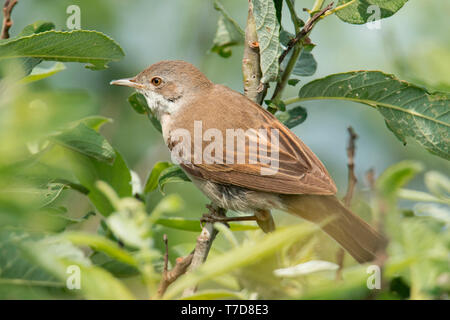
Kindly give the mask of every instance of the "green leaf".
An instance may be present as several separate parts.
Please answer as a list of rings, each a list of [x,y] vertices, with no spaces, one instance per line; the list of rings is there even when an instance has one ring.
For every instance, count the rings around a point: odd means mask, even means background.
[[[307,113],[306,109],[300,106],[299,106],[292,108],[285,112],[280,112],[276,114],[276,117],[287,127],[291,129],[305,121],[307,117]]]
[[[430,192],[437,197],[441,199],[445,199],[449,202],[450,196],[450,181],[448,177],[436,171],[430,171],[425,174],[425,183]]]
[[[145,114],[149,110],[148,105],[144,96],[138,92],[134,92],[133,94],[129,96],[128,101],[134,110],[139,114]]]
[[[142,94],[136,92],[129,96],[128,101],[132,107],[137,113],[142,114],[147,114],[149,119],[154,127],[155,127],[155,129],[161,133],[162,131],[161,125],[159,121],[151,111],[148,106],[147,102],[145,98]]]
[[[53,30],[55,27],[54,23],[46,21],[37,21],[25,27],[17,37],[12,38],[10,39],[14,39],[18,38],[48,31]]]
[[[300,81],[300,79],[289,79],[288,81],[288,85],[292,86],[296,86]]]
[[[57,62],[50,68],[37,68],[39,67],[34,68],[32,72],[27,76],[21,80],[21,83],[28,83],[44,79],[49,77],[66,69],[65,65],[63,63]]]
[[[340,10],[335,13],[342,21],[347,22],[353,24],[362,24],[376,20],[389,17],[394,14],[403,7],[403,5],[409,0],[356,0],[355,2]],[[353,0],[339,0],[337,6],[342,5]],[[379,13],[380,17],[376,17],[377,13]]]
[[[94,115],[96,116],[91,116],[84,118],[77,122],[81,122],[83,123],[88,127],[98,132],[103,125],[107,123],[111,123],[113,120],[110,118]]]
[[[162,171],[159,178],[158,183],[159,189],[160,189],[162,193],[164,190],[164,186],[169,183],[180,182],[189,182],[191,181],[180,167],[175,165],[170,167],[169,167]]]
[[[3,60],[17,58],[35,58],[44,60],[66,62],[75,62],[86,63],[88,68],[95,70],[105,69],[110,61],[119,61],[124,55],[123,51],[119,45],[110,38],[103,34],[96,31],[76,30],[68,32],[56,31],[53,30],[16,38],[12,38],[5,42],[0,42],[0,62]]]
[[[278,60],[281,53],[281,48],[279,40],[280,29],[280,25],[277,19],[277,14],[273,0],[252,0],[253,8],[253,12],[259,44],[260,54],[261,59],[260,64],[263,77],[262,77],[261,82],[266,83],[277,80],[279,70],[279,65]]]
[[[278,23],[281,25],[282,11],[283,4],[283,0],[273,0],[274,2],[275,7],[276,11],[276,15]]]
[[[317,63],[314,57],[309,49],[304,48],[301,53],[296,63],[292,72],[294,75],[303,76],[313,76],[317,69]]]
[[[201,231],[200,223],[200,219],[192,219],[180,217],[160,217],[153,223],[157,224],[162,225],[169,228],[187,231],[197,232]],[[259,228],[258,226],[254,225],[239,223],[229,223],[231,231],[241,231],[258,230]]]
[[[166,169],[173,166],[174,165],[168,162],[157,162],[154,166],[148,178],[144,189],[144,193],[148,193],[153,191],[157,189],[158,188],[158,184],[159,178],[162,172]]]
[[[233,46],[240,45],[244,43],[244,33],[237,22],[228,14],[221,3],[217,0],[214,0],[214,8],[221,13],[220,14],[217,25],[217,30],[215,36],[213,40],[213,46],[211,49],[212,52],[216,52],[221,56],[225,58],[229,57],[232,53],[230,47]]]
[[[423,170],[423,167],[421,163],[416,161],[410,161],[406,160],[395,164],[386,169],[379,177],[376,182],[376,187],[379,192],[384,195],[388,197],[395,197],[401,188],[409,182],[415,175]]]
[[[174,297],[186,288],[197,285],[199,283],[231,271],[243,266],[256,263],[263,258],[280,250],[281,247],[286,246],[311,235],[315,227],[311,225],[302,224],[286,228],[279,229],[272,233],[266,235],[261,240],[239,246],[220,255],[212,259],[207,260],[204,264],[197,269],[191,272],[188,276],[184,275],[171,285],[163,298],[169,299]]]
[[[51,140],[58,144],[100,161],[112,163],[115,158],[115,154],[114,150],[107,140],[93,129],[82,123],[80,123],[74,127],[65,130],[60,133],[51,136]]]
[[[112,204],[98,188],[96,184],[97,181],[103,181],[109,184],[120,197],[132,197],[131,176],[130,171],[122,157],[117,151],[115,154],[115,159],[112,165],[84,155],[79,153],[73,152],[69,154],[69,159],[74,173],[81,184],[89,190],[88,197],[97,209],[102,215],[107,216],[114,211]]]
[[[356,71],[347,73],[335,74],[310,82],[302,87],[299,93],[299,98],[294,101],[330,99],[343,100],[357,102],[369,105],[375,108],[381,113],[389,127],[399,139],[403,140],[407,137],[411,137],[430,152],[446,159],[450,159],[450,111],[450,99],[446,94],[440,93],[430,94],[424,89],[398,79],[393,76],[377,71]]]

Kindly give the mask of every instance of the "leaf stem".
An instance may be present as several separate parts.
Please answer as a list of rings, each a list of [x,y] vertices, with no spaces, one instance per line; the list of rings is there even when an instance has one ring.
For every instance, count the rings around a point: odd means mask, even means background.
[[[355,0],[351,0],[353,1],[348,2],[337,7],[331,10],[330,10],[320,17],[320,19],[326,18],[325,17],[335,13],[351,5],[357,1]]]
[[[316,0],[314,4],[312,10],[311,8],[311,12],[315,12],[316,11],[321,10],[322,6],[323,6],[324,0]]]

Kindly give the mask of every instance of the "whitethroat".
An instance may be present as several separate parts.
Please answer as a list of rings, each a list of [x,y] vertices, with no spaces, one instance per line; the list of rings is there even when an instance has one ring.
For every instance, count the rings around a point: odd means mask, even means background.
[[[384,248],[387,242],[385,238],[360,218],[344,207],[335,196],[337,189],[327,170],[318,158],[297,136],[280,122],[276,117],[243,95],[222,85],[212,83],[204,74],[191,64],[183,61],[162,61],[152,65],[133,78],[112,81],[111,84],[132,87],[145,96],[150,110],[160,121],[164,140],[169,149],[176,152],[182,161],[180,165],[193,182],[212,202],[215,207],[243,212],[254,213],[247,219],[256,221],[265,232],[273,231],[275,227],[270,210],[275,209],[282,210],[316,223],[354,257],[359,263],[374,260],[378,251]],[[224,141],[229,132],[237,132],[245,132],[257,133],[247,136],[243,144],[236,143],[219,150],[220,140]],[[193,146],[198,129],[204,139],[200,143],[203,150],[214,149],[208,159],[198,159],[198,146]],[[247,217],[230,217],[222,220],[243,220]],[[273,140],[268,138],[272,133],[276,133],[277,139]],[[211,148],[212,139],[217,148]],[[247,159],[244,163],[235,159]],[[186,134],[180,138],[180,132]],[[268,133],[265,137],[262,132]]]

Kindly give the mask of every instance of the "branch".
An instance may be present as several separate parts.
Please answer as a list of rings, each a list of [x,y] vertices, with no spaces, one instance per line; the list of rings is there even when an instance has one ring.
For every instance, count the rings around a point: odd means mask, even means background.
[[[193,259],[193,252],[184,258],[180,257],[176,259],[176,265],[171,269],[173,270],[168,271],[168,263],[169,259],[168,248],[168,241],[167,236],[165,233],[163,237],[165,245],[164,266],[163,275],[158,288],[157,297],[160,298],[163,296],[169,285],[175,281],[182,275],[186,272]]]
[[[321,10],[315,14],[309,19],[301,30],[297,33],[296,37],[292,39],[288,42],[287,47],[282,53],[279,58],[279,64],[281,64],[287,55],[292,49],[294,50],[281,77],[281,80],[278,82],[270,100],[276,103],[278,99],[279,100],[282,93],[299,56],[302,50],[301,41],[308,36],[315,24],[319,19],[322,15],[332,8],[333,2],[331,3]],[[294,14],[293,7],[289,6],[291,13],[291,17]],[[277,110],[268,110],[272,112]]]
[[[331,9],[334,3],[332,2],[323,9],[316,13],[313,17],[308,20],[302,30],[298,33],[297,34],[295,38],[291,39],[287,45],[287,47],[280,56],[279,61],[280,65],[281,63],[292,48],[301,40],[308,35],[308,34],[312,29],[321,16]]]
[[[244,92],[247,97],[258,104],[261,104],[267,91],[267,85],[261,83],[262,73],[260,65],[260,59],[259,44],[257,36],[255,20],[253,14],[253,6],[251,0],[249,0],[248,17],[245,32],[245,41],[243,58],[242,63],[242,67],[244,87]]]
[[[13,22],[11,18],[11,13],[13,9],[18,2],[18,0],[6,0],[3,9],[3,15],[4,17],[3,22],[0,39],[8,39],[9,37],[9,29],[13,26]]]
[[[351,202],[354,192],[355,187],[357,180],[354,170],[355,144],[355,142],[358,137],[354,131],[352,127],[348,127],[349,138],[348,143],[347,150],[346,148],[347,153],[348,163],[347,162],[348,170],[348,182],[347,191],[345,196],[343,200],[346,207],[350,209]],[[339,248],[338,252],[336,257],[339,268],[337,269],[336,276],[336,280],[342,279],[342,272],[345,254],[344,248]]]
[[[215,238],[218,233],[218,230],[214,228],[214,222],[207,222],[203,227],[201,232],[197,239],[196,247],[194,251],[192,261],[188,269],[188,273],[196,269],[203,264],[206,260],[213,242]],[[215,211],[213,215],[220,216],[226,216],[226,212],[225,209],[216,209],[211,205],[207,205],[208,209],[211,211]],[[182,296],[185,297],[189,296],[195,293],[198,287],[192,287],[184,290]]]
[[[347,149],[348,165],[347,163],[348,169],[348,185],[346,194],[343,200],[346,206],[350,208],[351,201],[354,191],[355,186],[357,182],[356,176],[354,172],[354,167],[355,145],[355,141],[358,137],[354,131],[352,127],[348,127],[349,139]]]

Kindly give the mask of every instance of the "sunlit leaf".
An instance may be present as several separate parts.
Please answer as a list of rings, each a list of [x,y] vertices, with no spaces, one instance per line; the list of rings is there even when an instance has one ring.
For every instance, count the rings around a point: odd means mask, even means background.
[[[354,24],[362,24],[376,20],[389,17],[394,14],[403,7],[403,5],[409,0],[338,0],[337,6],[353,1],[351,4],[341,10],[337,11],[336,15],[343,21]]]
[[[144,189],[144,193],[148,193],[153,191],[157,189],[158,188],[158,184],[159,178],[162,172],[166,169],[174,165],[168,162],[157,162],[152,169],[152,170],[148,178]]]

